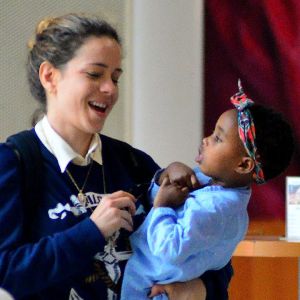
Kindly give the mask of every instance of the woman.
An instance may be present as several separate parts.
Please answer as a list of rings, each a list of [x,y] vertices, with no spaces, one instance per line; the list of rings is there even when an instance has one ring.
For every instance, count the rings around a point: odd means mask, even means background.
[[[149,181],[159,167],[148,155],[126,144],[103,135],[98,135],[118,98],[118,80],[122,73],[121,64],[121,44],[117,32],[107,23],[94,17],[70,14],[62,17],[46,19],[40,22],[37,27],[35,39],[30,45],[27,68],[28,78],[32,95],[41,103],[45,115],[32,130],[37,135],[43,159],[42,195],[31,224],[30,235],[23,227],[26,217],[22,196],[20,167],[15,153],[5,144],[0,145],[0,189],[2,196],[0,200],[0,285],[11,293],[17,299],[117,299],[124,266],[130,254],[127,237],[137,224],[142,207],[132,194],[126,192],[137,184]],[[226,269],[205,274],[202,278],[206,286],[208,298],[223,299],[213,293],[215,289],[224,299],[231,274],[231,265]],[[184,292],[184,285],[176,284],[165,287],[172,300],[172,293]],[[203,283],[200,279],[189,283],[196,295]]]

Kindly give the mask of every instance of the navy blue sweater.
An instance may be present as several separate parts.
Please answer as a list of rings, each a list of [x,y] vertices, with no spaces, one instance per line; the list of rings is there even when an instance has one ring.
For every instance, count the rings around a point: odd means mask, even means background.
[[[19,162],[14,152],[6,144],[0,144],[0,286],[6,289],[17,299],[100,299],[108,299],[109,290],[103,280],[98,276],[95,256],[102,256],[106,242],[97,227],[89,218],[91,210],[80,216],[74,216],[71,207],[70,196],[78,193],[66,173],[61,174],[56,158],[40,143],[41,152],[43,157],[43,173],[41,199],[34,211],[30,238],[24,230],[24,224],[26,208],[21,192],[22,181]],[[102,135],[102,151],[107,194],[119,190],[128,190],[136,184],[149,181],[159,167],[147,154],[124,143]],[[95,207],[101,199],[103,192],[102,167],[94,162],[84,191],[88,194],[88,202]],[[213,298],[213,290],[217,289],[223,298],[217,299],[226,299],[228,282],[231,276],[231,265],[224,269],[217,272],[206,274],[205,283],[209,289],[208,294]],[[70,164],[68,168],[77,182],[84,182],[89,166],[84,167]],[[122,230],[116,244],[116,251],[122,254],[128,250],[126,232]],[[122,260],[116,263],[112,263],[113,269],[117,266],[122,275],[126,260]],[[134,155],[134,161],[124,154],[129,149]],[[138,171],[136,165],[140,167]]]

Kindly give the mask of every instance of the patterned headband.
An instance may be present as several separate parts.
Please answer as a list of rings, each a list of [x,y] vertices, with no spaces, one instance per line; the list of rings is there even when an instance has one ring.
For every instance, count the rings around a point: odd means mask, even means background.
[[[261,163],[257,159],[257,148],[255,142],[256,136],[255,132],[255,128],[252,116],[248,107],[252,106],[254,103],[251,99],[247,98],[247,96],[244,92],[239,78],[238,83],[239,92],[232,96],[230,100],[233,105],[234,105],[238,112],[238,127],[240,139],[241,139],[248,154],[253,160],[255,164],[254,173],[254,179],[257,184],[261,184],[265,183],[264,175],[263,171],[261,167]]]

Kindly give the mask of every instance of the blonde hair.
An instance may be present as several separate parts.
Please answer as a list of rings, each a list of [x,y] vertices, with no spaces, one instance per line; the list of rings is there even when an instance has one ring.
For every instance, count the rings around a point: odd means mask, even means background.
[[[50,26],[54,24],[56,19],[52,17],[46,17],[37,24],[34,37],[33,37],[28,41],[27,45],[30,50],[33,48],[36,42],[35,40],[35,36],[39,34],[42,34],[44,30],[45,30]]]

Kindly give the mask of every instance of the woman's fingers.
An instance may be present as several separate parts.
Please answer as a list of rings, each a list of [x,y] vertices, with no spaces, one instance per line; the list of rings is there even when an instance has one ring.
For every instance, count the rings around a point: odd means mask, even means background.
[[[168,297],[169,300],[187,300],[185,299],[194,300],[205,300],[206,298],[206,288],[203,282],[200,278],[196,278],[186,282],[177,282],[164,285],[154,285],[151,290],[151,294],[148,296],[152,297],[156,296],[162,293],[166,293]]]
[[[133,216],[135,213],[135,204],[136,200],[134,196],[131,194],[127,192],[123,191],[118,191],[108,195],[105,195],[102,199],[100,203],[110,205],[108,206],[115,207],[121,209],[127,209]]]
[[[132,231],[133,229],[133,221],[131,216],[130,213],[125,210],[121,211],[121,221],[120,228],[123,228],[129,231]]]
[[[134,215],[136,211],[135,204],[135,200],[134,196],[126,192],[122,191],[119,191],[114,193],[104,196],[90,217],[102,233],[105,238],[109,237],[115,232],[121,228],[131,231],[133,230],[133,226],[132,215]]]
[[[166,290],[164,285],[161,285],[158,284],[154,285],[151,289],[151,291],[149,295],[147,296],[150,298],[152,298],[161,294],[166,293]]]
[[[115,192],[105,196],[104,197],[114,198],[115,199],[121,197],[126,197],[126,196],[130,198],[134,201],[135,199],[135,197],[131,194],[127,192],[121,190],[116,192]]]

